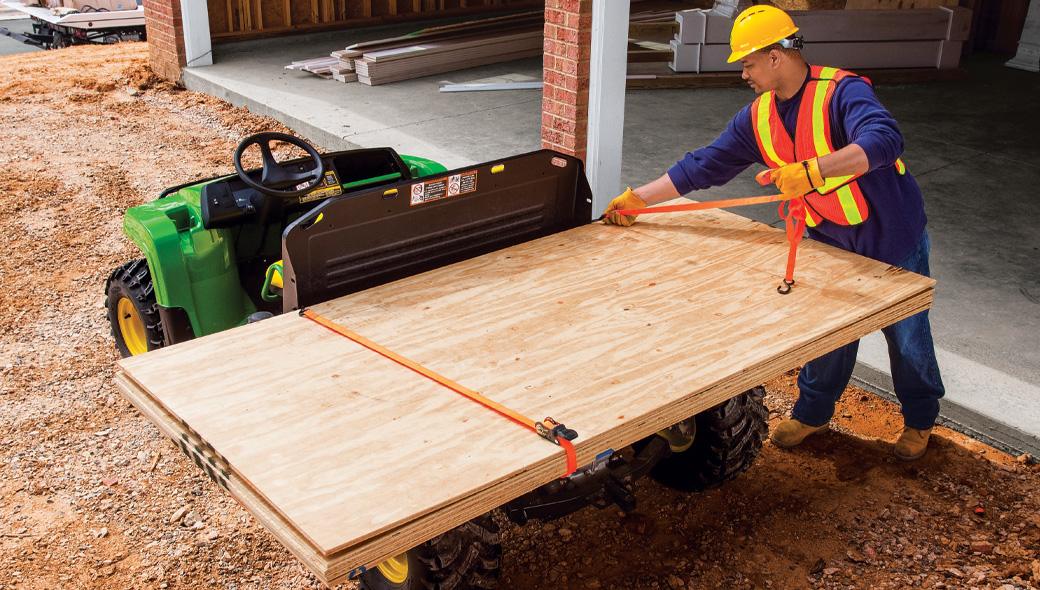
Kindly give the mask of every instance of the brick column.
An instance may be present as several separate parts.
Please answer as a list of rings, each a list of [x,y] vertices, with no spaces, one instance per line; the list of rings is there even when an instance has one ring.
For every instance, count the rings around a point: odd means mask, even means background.
[[[564,152],[585,160],[587,138],[591,44],[592,0],[546,0],[544,36],[543,79],[542,147]]]
[[[180,0],[144,0],[144,12],[147,38],[149,46],[151,68],[158,75],[173,82],[181,82],[181,68],[185,66],[186,62]]]

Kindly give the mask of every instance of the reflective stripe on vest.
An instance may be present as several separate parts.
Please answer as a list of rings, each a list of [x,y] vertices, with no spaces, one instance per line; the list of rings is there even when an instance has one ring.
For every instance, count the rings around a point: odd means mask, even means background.
[[[855,74],[834,68],[811,66],[811,75],[800,102],[794,142],[786,131],[775,105],[775,92],[768,92],[758,97],[751,107],[752,124],[761,155],[768,166],[775,168],[797,161],[825,155],[835,151],[831,142],[829,107],[837,83],[846,77]],[[823,218],[844,225],[855,225],[863,222],[868,216],[866,201],[856,180],[859,174],[825,179],[825,185],[805,197],[807,205],[806,225],[817,226]],[[895,164],[901,175],[906,173],[900,159]]]
[[[756,140],[764,160],[769,168],[776,168],[794,160],[794,146],[787,135],[777,110],[774,106],[774,94],[770,92],[759,97],[755,102],[751,111]]]

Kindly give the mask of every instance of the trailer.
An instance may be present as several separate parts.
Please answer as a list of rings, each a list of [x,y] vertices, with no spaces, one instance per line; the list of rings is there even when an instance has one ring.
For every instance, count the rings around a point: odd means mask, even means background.
[[[131,41],[146,41],[144,9],[139,3],[136,8],[131,10],[111,10],[104,8],[98,9],[85,5],[77,10],[36,6],[27,6],[16,0],[2,0],[0,4],[27,14],[32,20],[32,32],[19,33],[0,29],[0,33],[5,34],[25,43],[51,49],[94,43],[108,44]]]
[[[726,483],[751,466],[765,439],[767,413],[759,383],[931,306],[934,280],[809,240],[799,250],[803,270],[792,293],[776,293],[788,252],[785,232],[726,212],[706,211],[650,217],[629,228],[597,224],[582,161],[547,149],[452,170],[428,166],[413,168],[389,148],[327,154],[279,163],[265,150],[263,171],[240,166],[242,148],[274,138],[269,134],[242,141],[233,175],[171,189],[147,212],[127,216],[126,234],[148,254],[147,262],[117,269],[105,290],[120,351],[141,352],[120,361],[114,382],[119,391],[222,489],[230,493],[326,585],[358,577],[363,588],[494,588],[502,553],[496,514],[518,523],[558,518],[585,506],[635,508],[634,481],[645,475],[691,493]],[[203,335],[224,304],[211,298],[189,313],[175,308],[169,290],[197,295],[236,285],[230,324]],[[276,294],[277,308],[252,311]]]

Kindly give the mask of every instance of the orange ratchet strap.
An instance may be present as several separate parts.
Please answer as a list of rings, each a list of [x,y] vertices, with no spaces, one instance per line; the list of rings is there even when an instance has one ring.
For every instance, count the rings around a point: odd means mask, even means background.
[[[620,215],[630,215],[705,210],[781,201],[779,207],[779,216],[785,220],[786,237],[790,244],[787,267],[783,284],[776,289],[781,294],[788,294],[795,282],[793,276],[798,244],[801,240],[805,230],[806,222],[805,202],[803,197],[786,200],[783,194],[730,199],[669,206],[621,210],[615,211]],[[770,182],[769,176],[772,171],[767,169],[757,174],[756,179],[763,186]],[[785,204],[787,209],[785,214]]]
[[[778,214],[785,220],[786,236],[790,244],[788,262],[783,284],[776,289],[781,294],[788,294],[795,282],[793,277],[797,252],[797,247],[803,236],[806,224],[806,206],[803,196],[780,203]],[[785,214],[785,205],[787,205],[787,213]]]
[[[357,334],[348,330],[308,309],[302,309],[300,315],[350,340],[446,387],[516,423],[534,432],[543,438],[564,448],[566,454],[567,470],[564,477],[574,472],[577,468],[577,463],[575,449],[570,441],[577,437],[577,433],[549,417],[541,422],[536,422],[490,399],[389,350]]]
[[[631,215],[687,211],[704,210],[749,205],[779,201],[783,198],[782,194],[732,199],[692,203],[688,204],[615,211],[621,215]]]

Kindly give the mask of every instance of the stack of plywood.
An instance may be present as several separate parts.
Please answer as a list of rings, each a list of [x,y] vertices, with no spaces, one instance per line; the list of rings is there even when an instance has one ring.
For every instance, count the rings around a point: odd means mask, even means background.
[[[590,224],[318,305],[312,311],[431,370],[537,421],[550,415],[580,433],[574,445],[581,465],[608,449],[618,449],[706,409],[824,353],[929,307],[935,281],[808,240],[801,242],[797,283],[790,295],[777,294],[789,248],[782,231],[723,211],[642,216],[633,228]],[[293,312],[122,361],[116,379],[119,390],[325,582],[331,585],[557,478],[565,471],[564,451],[485,408]]]
[[[939,7],[919,10],[830,10],[790,11],[791,16],[805,42],[803,54],[810,63],[850,69],[898,68],[956,68],[959,64],[963,42],[969,37],[972,11],[958,7]],[[713,10],[687,10],[675,14],[681,29],[670,44],[675,57],[670,65],[675,72],[712,72],[741,71],[740,63],[726,63],[730,50],[729,41],[734,19]]]
[[[456,39],[417,44],[401,47],[367,52],[352,61],[360,83],[375,85],[506,61],[541,55],[543,48],[543,33],[539,30],[500,34],[486,34]]]
[[[321,77],[334,79],[343,82],[356,81],[357,77],[352,68],[348,68],[344,67],[338,58],[333,56],[296,61],[284,67],[287,69],[305,71],[313,73]]]
[[[338,59],[341,73],[356,73],[360,82],[372,85],[539,55],[542,49],[542,31],[544,24],[544,14],[539,11],[462,23],[427,29],[408,35],[354,44],[342,50],[332,52],[330,56]]]
[[[297,61],[285,66],[286,69],[307,71],[323,77],[330,77],[332,73],[332,67],[339,67],[339,61],[333,57],[322,57]]]

